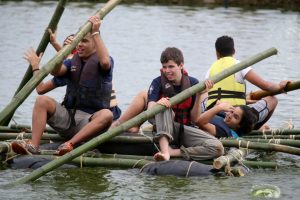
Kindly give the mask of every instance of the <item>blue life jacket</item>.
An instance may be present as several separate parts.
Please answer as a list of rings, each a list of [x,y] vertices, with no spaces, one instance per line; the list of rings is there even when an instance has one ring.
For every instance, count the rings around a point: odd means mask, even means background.
[[[224,122],[224,118],[221,117],[216,115],[210,122],[212,124],[216,126],[216,136],[217,138],[226,137],[232,137],[238,139],[236,138],[240,138],[239,137],[238,133],[237,133],[233,130],[229,128],[227,124]]]
[[[71,61],[72,65],[70,71],[70,81],[67,82],[67,89],[65,98],[63,103],[67,109],[91,109],[95,111],[95,112],[102,109],[110,108],[110,104],[112,88],[112,79],[108,80],[104,79],[103,73],[100,72],[100,67],[99,60],[95,52],[89,58],[86,63],[83,63],[81,58],[76,53],[73,57]]]

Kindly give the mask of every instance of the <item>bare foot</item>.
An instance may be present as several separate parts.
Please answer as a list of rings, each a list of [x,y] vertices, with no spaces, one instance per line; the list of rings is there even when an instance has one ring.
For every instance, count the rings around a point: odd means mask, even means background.
[[[154,158],[155,161],[165,161],[170,160],[170,155],[165,153],[166,154],[164,154],[160,152],[159,152],[155,154],[153,158]]]

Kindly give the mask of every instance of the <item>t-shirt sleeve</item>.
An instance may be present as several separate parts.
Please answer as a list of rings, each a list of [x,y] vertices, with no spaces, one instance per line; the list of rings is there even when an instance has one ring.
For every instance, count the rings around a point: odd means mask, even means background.
[[[51,80],[56,87],[58,87],[65,86],[67,83],[67,79],[65,78],[60,77],[62,78],[59,77],[53,77]]]
[[[148,102],[154,101],[155,102],[159,100],[160,99],[161,87],[160,79],[158,78],[157,78],[153,80],[148,90]]]

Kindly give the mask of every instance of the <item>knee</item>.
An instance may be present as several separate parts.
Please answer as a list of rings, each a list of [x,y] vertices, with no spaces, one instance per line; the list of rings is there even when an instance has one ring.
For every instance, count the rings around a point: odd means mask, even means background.
[[[99,123],[109,124],[107,123],[112,123],[113,119],[113,115],[111,111],[107,109],[102,109],[104,110],[99,111],[96,113],[94,115],[92,119],[93,121],[94,119],[97,123],[101,124]]]
[[[54,102],[50,97],[41,95],[42,96],[37,96],[36,99],[35,103],[35,107],[44,108],[46,108],[52,105],[53,105]]]

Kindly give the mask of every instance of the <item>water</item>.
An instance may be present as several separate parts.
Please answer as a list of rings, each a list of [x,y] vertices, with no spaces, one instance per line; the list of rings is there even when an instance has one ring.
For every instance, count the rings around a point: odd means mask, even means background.
[[[276,47],[280,53],[253,66],[254,70],[267,80],[278,82],[283,79],[299,80],[300,48],[299,43],[300,21],[299,12],[282,12],[278,10],[245,10],[237,8],[216,8],[173,6],[155,6],[139,4],[131,5],[119,5],[105,18],[101,32],[104,41],[115,61],[114,81],[120,106],[124,110],[137,92],[148,87],[152,79],[159,75],[160,61],[160,54],[167,46],[176,46],[183,51],[185,58],[185,66],[190,74],[202,80],[211,63],[215,60],[214,43],[217,37],[227,34],[235,38],[236,50],[236,57],[242,60],[271,47]],[[0,189],[0,195],[6,199],[56,199],[60,198],[71,199],[182,199],[253,199],[250,194],[251,189],[254,185],[271,184],[279,187],[281,191],[281,199],[298,199],[299,189],[300,162],[298,157],[280,154],[272,158],[279,160],[281,165],[287,166],[292,165],[275,171],[271,170],[253,170],[249,176],[238,178],[200,178],[156,177],[139,174],[137,170],[126,170],[99,168],[63,170],[57,170],[46,175],[35,182],[10,189]],[[0,55],[0,111],[7,105],[18,86],[28,66],[26,62],[22,57],[26,49],[37,46],[56,6],[55,2],[40,2],[23,1],[19,2],[0,2],[1,44]],[[64,37],[77,31],[80,26],[103,4],[87,3],[69,3],[63,15],[58,28],[58,41],[63,41]],[[299,110],[299,91],[294,91],[286,95],[279,95],[279,105],[269,123],[271,127],[280,127],[285,121],[292,120],[298,129],[300,125]],[[31,112],[36,95],[34,91],[14,115],[14,123],[25,124],[31,124]],[[29,170],[16,170],[6,169],[0,171],[0,184],[8,183],[29,173]],[[63,98],[65,88],[60,88],[48,94],[59,101]],[[49,46],[42,60],[42,64],[46,63],[56,52]],[[254,86],[248,85],[248,90],[256,90]]]

